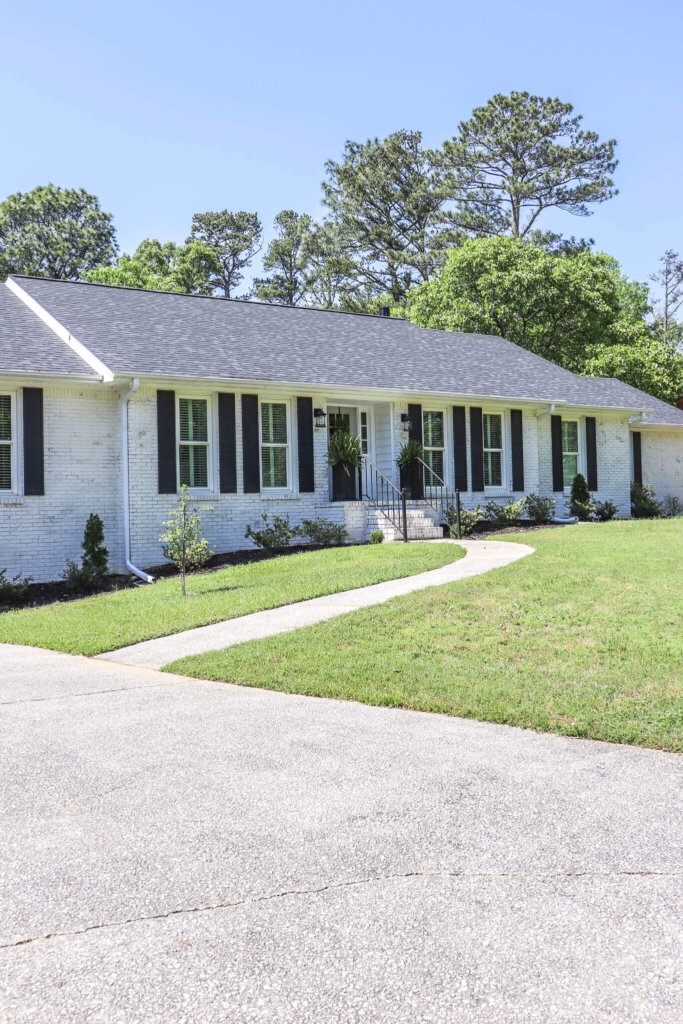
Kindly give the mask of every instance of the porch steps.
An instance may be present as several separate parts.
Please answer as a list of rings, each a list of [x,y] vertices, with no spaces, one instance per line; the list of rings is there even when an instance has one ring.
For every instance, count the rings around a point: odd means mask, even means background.
[[[409,507],[406,509],[409,540],[424,540],[441,539],[443,535],[443,529],[437,525],[429,509],[422,507]],[[386,542],[402,541],[403,537],[401,533],[385,515],[378,508],[368,505],[366,513],[366,537],[368,538],[373,531],[382,530]]]

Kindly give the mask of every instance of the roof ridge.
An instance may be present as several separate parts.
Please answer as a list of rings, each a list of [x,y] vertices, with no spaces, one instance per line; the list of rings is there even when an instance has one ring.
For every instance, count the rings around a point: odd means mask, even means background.
[[[148,289],[135,286],[109,284],[105,282],[96,282],[19,274],[14,273],[9,276],[20,279],[61,284],[79,285],[123,291],[132,291],[146,294],[169,295],[191,299],[207,299],[221,302],[244,303],[271,308],[302,310],[388,320],[404,323],[413,323],[406,318],[400,317],[386,317],[381,314],[349,310],[333,309],[317,306],[304,306],[255,300],[247,298],[234,298],[217,295],[202,295],[194,293],[171,291],[160,289]]]

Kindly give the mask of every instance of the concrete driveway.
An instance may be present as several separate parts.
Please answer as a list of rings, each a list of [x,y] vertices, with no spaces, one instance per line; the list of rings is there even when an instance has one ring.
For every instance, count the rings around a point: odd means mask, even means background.
[[[14,1023],[348,1024],[352,1022],[506,1024],[679,1022],[683,1011],[680,982],[681,842],[681,759],[669,754],[544,735],[494,725],[179,679],[147,670],[0,645],[2,804],[0,827],[0,1020]]]

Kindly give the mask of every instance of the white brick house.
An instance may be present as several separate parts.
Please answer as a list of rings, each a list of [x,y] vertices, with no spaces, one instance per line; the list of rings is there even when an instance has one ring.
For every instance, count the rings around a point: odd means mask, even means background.
[[[345,524],[353,541],[363,541],[374,524],[393,534],[385,509],[402,484],[412,483],[411,523],[435,527],[437,489],[450,500],[456,488],[466,506],[535,492],[556,498],[558,515],[565,514],[571,476],[582,471],[598,499],[611,499],[623,517],[630,515],[630,481],[652,482],[659,497],[683,496],[683,412],[617,381],[578,377],[499,338],[425,330],[395,319],[66,282],[14,277],[0,287],[0,567],[44,581],[59,577],[68,558],[78,559],[85,521],[91,511],[102,515],[112,570],[140,569],[163,562],[158,536],[181,483],[188,483],[192,496],[214,508],[204,516],[205,534],[219,553],[249,547],[244,530],[264,513],[288,515],[293,523],[324,517]],[[327,464],[328,436],[340,420],[363,439],[364,469],[358,480],[334,478]],[[431,470],[402,482],[394,459],[408,436],[422,439]]]

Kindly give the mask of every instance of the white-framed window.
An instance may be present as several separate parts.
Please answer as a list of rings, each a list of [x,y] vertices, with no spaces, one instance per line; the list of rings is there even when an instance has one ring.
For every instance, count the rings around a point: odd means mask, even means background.
[[[367,455],[369,452],[369,431],[368,414],[366,410],[361,410],[360,415],[360,441],[362,454]]]
[[[211,418],[210,402],[208,398],[185,397],[180,396],[177,403],[178,473],[179,486],[185,485],[191,490],[204,490],[211,488],[211,460],[210,456]]]
[[[562,449],[563,471],[563,481],[565,489],[571,488],[574,479],[579,471],[579,427],[578,420],[568,420],[562,419]]]
[[[494,413],[483,413],[483,442],[484,482],[485,488],[498,488],[503,487],[503,419],[502,414]]]
[[[261,485],[263,490],[288,490],[290,486],[289,403],[285,401],[260,401],[261,472]]]
[[[434,478],[434,474],[442,480],[444,479],[445,419],[443,410],[423,410],[423,440],[424,460],[426,464],[433,472],[425,471],[425,487],[430,488],[438,485],[438,481]]]
[[[0,397],[0,493],[11,493],[16,491],[17,474],[16,469],[16,399],[13,393],[2,393]]]

